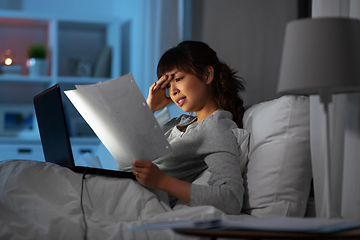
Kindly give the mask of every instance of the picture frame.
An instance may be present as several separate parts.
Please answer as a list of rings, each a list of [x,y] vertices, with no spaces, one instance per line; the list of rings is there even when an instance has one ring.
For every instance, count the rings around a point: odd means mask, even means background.
[[[35,113],[33,105],[21,104],[12,104],[10,105],[0,105],[0,136],[16,136],[24,134],[33,134],[36,128],[35,123],[36,121],[35,117]]]

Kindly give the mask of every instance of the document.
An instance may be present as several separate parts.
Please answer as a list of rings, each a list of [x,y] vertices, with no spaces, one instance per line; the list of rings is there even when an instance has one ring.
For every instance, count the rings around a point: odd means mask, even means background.
[[[151,161],[168,154],[172,151],[170,146],[162,130],[154,116],[131,73],[125,75],[115,79],[94,84],[82,85],[76,85],[76,89],[65,91],[65,93],[77,110],[82,116],[118,163],[120,168],[130,167],[132,160],[139,159]]]

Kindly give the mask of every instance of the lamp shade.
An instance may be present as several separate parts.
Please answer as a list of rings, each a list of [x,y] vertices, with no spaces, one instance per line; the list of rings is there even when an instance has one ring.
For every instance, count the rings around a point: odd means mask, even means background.
[[[305,94],[303,95],[317,94],[321,91],[325,91],[333,93],[360,91],[360,20],[345,18],[314,18],[293,21],[287,24],[286,30],[280,70],[278,89],[278,93],[285,94]]]

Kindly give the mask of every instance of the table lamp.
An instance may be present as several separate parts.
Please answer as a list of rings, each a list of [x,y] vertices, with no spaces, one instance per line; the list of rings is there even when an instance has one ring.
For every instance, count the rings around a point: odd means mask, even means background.
[[[324,129],[325,137],[324,154],[325,164],[324,185],[325,183],[324,194],[325,216],[329,218],[334,217],[332,213],[333,206],[331,188],[332,184],[330,162],[332,159],[330,153],[329,117],[328,106],[334,93],[344,93],[360,91],[360,21],[348,18],[315,18],[311,19],[303,19],[293,21],[287,24],[281,63],[278,87],[278,93],[282,94],[309,95],[320,95],[320,102],[323,106],[325,116]]]

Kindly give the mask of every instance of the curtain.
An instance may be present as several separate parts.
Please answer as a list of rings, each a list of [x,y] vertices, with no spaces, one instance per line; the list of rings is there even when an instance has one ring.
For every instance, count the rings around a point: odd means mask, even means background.
[[[148,90],[151,84],[157,80],[156,72],[157,64],[163,53],[168,49],[176,45],[183,40],[191,38],[191,25],[188,23],[191,18],[191,5],[189,0],[135,0],[130,1],[122,1],[118,8],[120,9],[121,17],[125,22],[128,21],[129,31],[128,42],[130,46],[123,46],[123,52],[129,51],[129,54],[124,55],[127,59],[122,59],[123,70],[132,72],[138,84],[140,89],[146,98],[148,94]],[[172,105],[168,106],[171,116],[173,117],[183,113],[178,107]]]
[[[351,94],[333,94],[332,98],[332,102],[329,109],[330,116],[331,162],[331,200],[334,206],[333,211],[334,216],[360,219],[360,118],[360,93],[353,93]],[[324,217],[324,206],[323,202],[326,197],[324,194],[324,155],[323,148],[325,139],[322,126],[325,121],[319,113],[322,112],[322,106],[319,102],[319,96],[310,96],[310,116],[311,138],[312,164],[313,169],[316,213],[316,217]],[[312,17],[348,17],[360,19],[360,1],[356,0],[313,0],[312,7]]]

